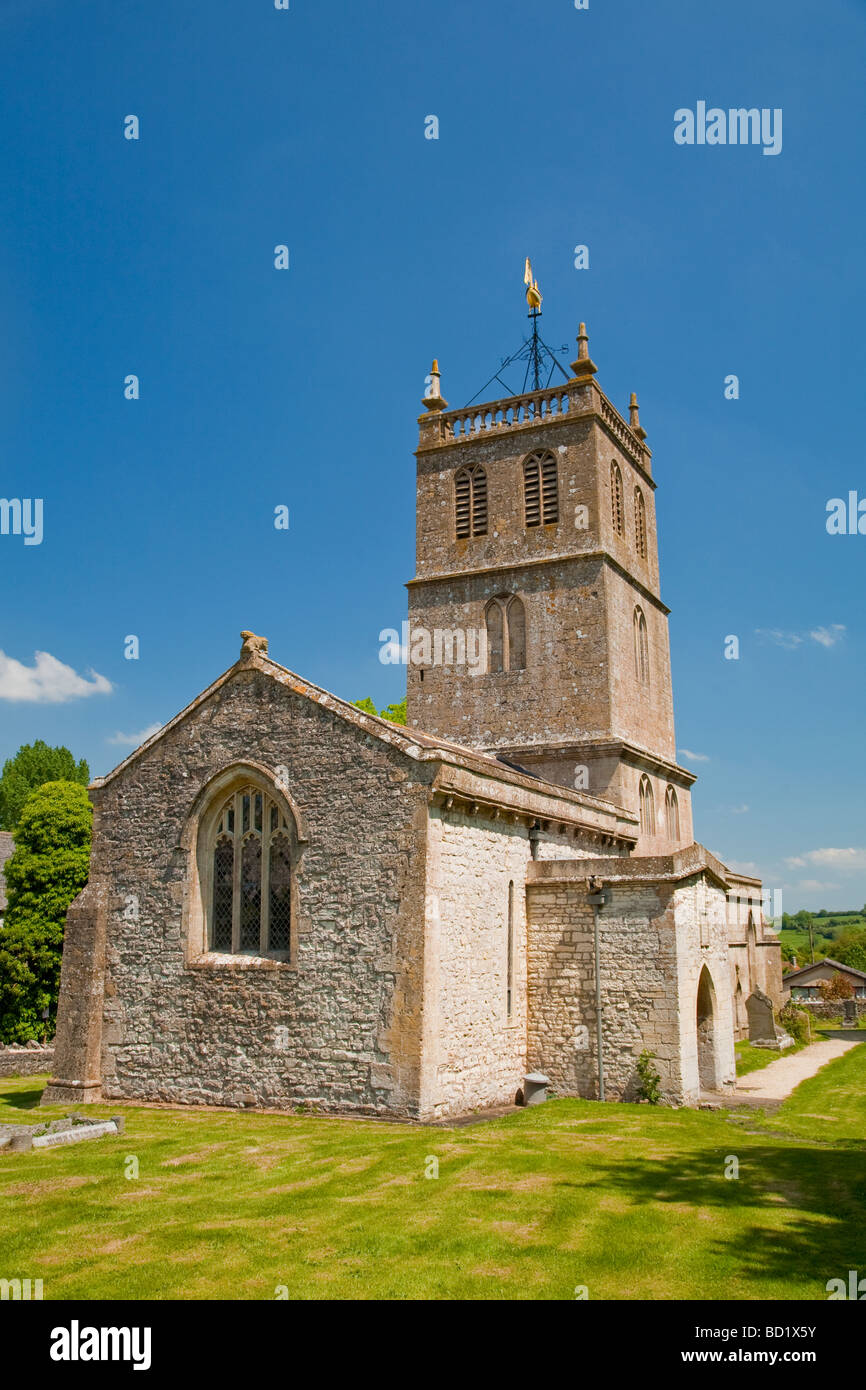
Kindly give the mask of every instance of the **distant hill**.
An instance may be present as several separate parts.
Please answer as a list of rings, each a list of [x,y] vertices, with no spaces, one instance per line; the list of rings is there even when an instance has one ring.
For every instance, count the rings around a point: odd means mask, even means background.
[[[846,940],[851,933],[866,932],[866,908],[861,909],[808,911],[803,909],[794,914],[783,913],[779,936],[784,961],[790,964],[795,957],[799,966],[811,963],[813,950],[816,962],[828,956],[836,956],[835,944],[844,933]]]

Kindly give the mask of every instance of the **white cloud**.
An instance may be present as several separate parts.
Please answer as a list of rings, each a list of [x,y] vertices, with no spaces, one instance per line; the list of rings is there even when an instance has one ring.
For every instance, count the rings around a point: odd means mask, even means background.
[[[798,890],[807,891],[831,891],[836,890],[837,885],[833,883],[828,883],[813,879],[805,879],[798,882],[797,886]]]
[[[127,734],[118,732],[108,738],[107,742],[113,745],[129,746],[133,748],[138,747],[162,728],[162,723],[156,722],[137,733]]]
[[[710,757],[684,748],[679,749],[679,756],[690,762],[706,762],[710,761]]]
[[[756,629],[756,636],[787,650],[797,650],[809,639],[829,649],[842,640],[846,632],[846,626],[837,623],[826,626],[818,626],[804,633],[778,629]]]
[[[741,861],[734,859],[726,859],[725,862],[728,868],[736,872],[741,873],[747,876],[753,876],[757,877],[759,873],[758,865],[754,862],[750,861]]]
[[[739,806],[731,808],[731,812],[736,815],[748,813],[751,807],[745,803]]]
[[[0,699],[36,703],[60,703],[95,694],[109,694],[114,689],[110,681],[92,670],[88,670],[89,680],[48,653],[36,651],[34,666],[28,667],[0,651]]]
[[[757,629],[756,635],[788,650],[794,650],[802,644],[803,638],[796,633],[775,629]]]
[[[840,624],[833,624],[828,627],[818,627],[810,631],[809,635],[811,639],[827,648],[832,647],[844,637],[846,630],[845,626]]]
[[[813,850],[785,860],[786,864],[791,867],[803,867],[808,864],[833,867],[837,869],[857,871],[866,869],[866,848],[829,848]]]

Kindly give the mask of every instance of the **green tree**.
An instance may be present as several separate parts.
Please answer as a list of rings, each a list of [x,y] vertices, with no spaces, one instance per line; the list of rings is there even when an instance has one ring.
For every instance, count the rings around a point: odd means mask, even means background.
[[[407,714],[407,700],[405,696],[399,703],[389,705],[385,709],[378,711],[370,696],[361,700],[353,702],[355,707],[366,713],[377,716],[394,723],[405,725]]]
[[[5,865],[8,905],[0,935],[0,1042],[24,1042],[40,1036],[45,1027],[41,1012],[47,1007],[55,1015],[59,983],[65,917],[68,906],[87,881],[93,812],[86,790],[79,782],[51,781],[32,792],[23,806],[17,827],[15,852]]]
[[[407,699],[405,696],[401,701],[395,704],[391,704],[381,711],[381,717],[391,722],[398,724],[405,725],[407,718]]]
[[[24,804],[31,792],[47,782],[66,781],[86,786],[91,778],[86,760],[76,763],[70,750],[63,746],[51,747],[40,739],[33,744],[20,747],[14,757],[5,762],[0,780],[0,829],[15,832]]]
[[[833,957],[841,963],[856,969],[866,971],[866,930],[849,929],[841,933],[834,946]]]

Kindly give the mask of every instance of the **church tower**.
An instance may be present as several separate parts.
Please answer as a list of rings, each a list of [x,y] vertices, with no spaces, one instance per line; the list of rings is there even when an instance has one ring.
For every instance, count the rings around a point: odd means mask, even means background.
[[[641,815],[637,855],[664,854],[693,842],[690,791],[695,776],[676,763],[667,609],[660,596],[652,459],[633,394],[628,424],[599,388],[584,324],[579,325],[578,354],[568,381],[453,411],[442,397],[438,364],[433,365],[417,451],[417,569],[409,585],[408,724],[415,729],[494,754],[550,781],[586,791]]]

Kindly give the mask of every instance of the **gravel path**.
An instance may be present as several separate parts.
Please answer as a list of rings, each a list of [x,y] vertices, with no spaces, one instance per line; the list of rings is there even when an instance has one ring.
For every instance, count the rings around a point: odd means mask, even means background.
[[[788,1097],[798,1084],[815,1074],[828,1063],[841,1056],[852,1047],[866,1044],[840,1039],[827,1039],[812,1044],[808,1047],[790,1056],[784,1056],[760,1070],[747,1075],[739,1080],[733,1099],[752,1100],[773,1100],[780,1101]]]

